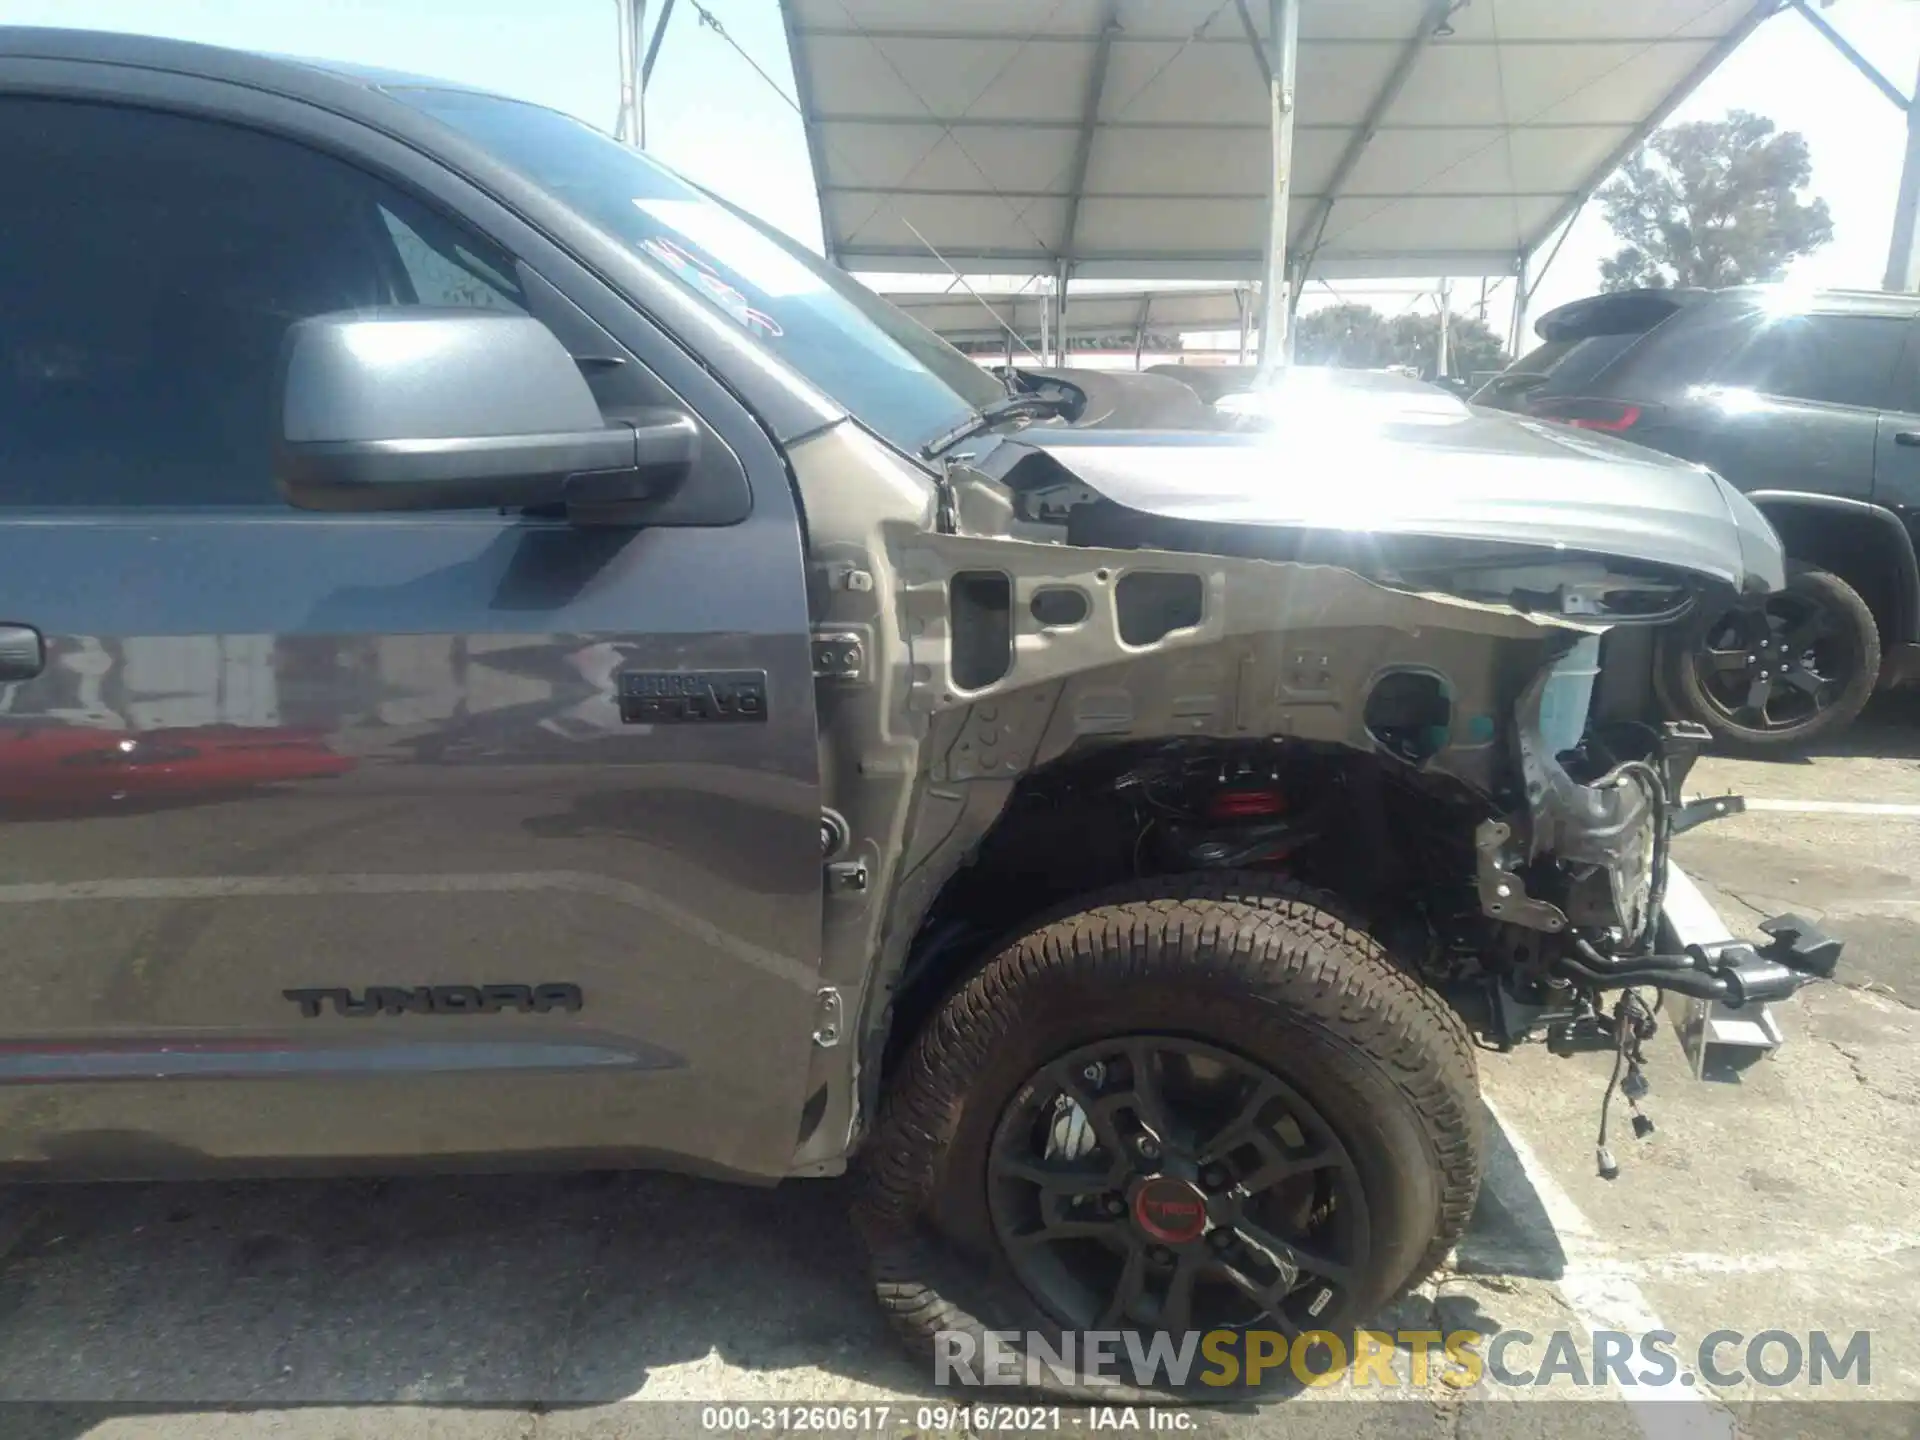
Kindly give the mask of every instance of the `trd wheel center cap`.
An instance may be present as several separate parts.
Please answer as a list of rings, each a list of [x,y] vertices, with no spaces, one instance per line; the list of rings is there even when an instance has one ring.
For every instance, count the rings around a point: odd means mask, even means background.
[[[1199,1237],[1206,1227],[1208,1213],[1205,1195],[1190,1182],[1173,1177],[1162,1176],[1147,1180],[1135,1193],[1132,1209],[1134,1221],[1141,1230],[1152,1239],[1165,1244],[1183,1244]]]

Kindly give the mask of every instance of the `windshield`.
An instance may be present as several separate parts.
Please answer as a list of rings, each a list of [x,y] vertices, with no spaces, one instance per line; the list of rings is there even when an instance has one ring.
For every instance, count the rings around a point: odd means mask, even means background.
[[[495,96],[420,87],[396,87],[391,93],[453,127],[559,198],[749,334],[881,437],[909,453],[967,419],[976,408],[1006,395],[1000,382],[916,322],[805,248],[699,190],[652,160],[559,112]]]

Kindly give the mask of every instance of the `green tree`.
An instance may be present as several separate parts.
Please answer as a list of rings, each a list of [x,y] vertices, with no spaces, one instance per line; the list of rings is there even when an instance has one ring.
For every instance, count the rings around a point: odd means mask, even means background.
[[[1299,315],[1294,334],[1294,353],[1297,364],[1369,369],[1398,365],[1412,366],[1429,379],[1438,374],[1439,316],[1428,310],[1388,318],[1370,306],[1358,303],[1341,303]],[[1484,322],[1454,312],[1449,324],[1450,373],[1463,376],[1504,367],[1505,358],[1501,341]]]
[[[1387,319],[1370,305],[1344,302],[1298,315],[1293,334],[1294,357],[1297,364],[1356,368],[1380,368],[1392,363],[1392,345]]]
[[[1462,377],[1506,367],[1507,359],[1502,341],[1484,321],[1455,312],[1449,322],[1449,374]],[[1394,356],[1392,363],[1414,366],[1429,380],[1438,374],[1439,317],[1437,313],[1417,312],[1396,317],[1390,327]]]
[[[1659,131],[1598,193],[1605,217],[1624,246],[1602,264],[1603,288],[1610,291],[1642,287],[1715,287],[1781,279],[1789,262],[1831,241],[1832,221],[1825,200],[1802,195],[1813,177],[1808,146],[1799,132],[1779,131],[1771,119],[1738,109],[1720,121],[1685,123]]]

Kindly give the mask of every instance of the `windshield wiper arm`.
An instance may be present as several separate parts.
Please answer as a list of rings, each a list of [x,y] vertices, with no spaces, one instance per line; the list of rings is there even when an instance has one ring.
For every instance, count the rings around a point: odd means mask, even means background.
[[[1020,418],[1042,418],[1064,414],[1072,410],[1077,401],[1069,396],[1022,392],[985,404],[965,421],[923,446],[921,453],[923,458],[934,459],[966,440],[987,432],[1005,422]]]

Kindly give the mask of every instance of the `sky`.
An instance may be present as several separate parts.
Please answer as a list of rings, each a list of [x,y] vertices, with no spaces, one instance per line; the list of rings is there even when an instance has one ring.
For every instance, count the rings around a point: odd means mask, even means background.
[[[1768,115],[1783,129],[1805,134],[1813,160],[1813,192],[1826,198],[1834,218],[1834,243],[1797,263],[1787,278],[1804,285],[1879,288],[1885,271],[1906,139],[1905,116],[1797,14],[1789,12],[1766,21],[1673,117],[1674,122],[1717,119],[1736,108]],[[1920,4],[1912,0],[1839,0],[1822,13],[1902,92],[1912,94],[1920,67]],[[1537,295],[1534,309],[1581,297],[1599,287],[1599,261],[1618,247],[1595,203],[1577,225]]]
[[[567,111],[607,131],[614,126],[619,101],[615,3],[611,0],[0,0],[0,24],[59,26],[150,34],[250,50],[346,61],[449,79]],[[680,0],[673,13],[649,93],[647,148],[690,177],[818,248],[820,229],[807,149],[796,112],[719,37],[701,25],[691,0]],[[776,0],[701,0],[732,36],[792,94],[791,69]]]
[[[155,34],[242,48],[352,61],[450,78],[565,110],[605,129],[612,128],[618,103],[615,0],[0,0],[0,24],[62,25]],[[763,81],[722,37],[703,25],[693,0],[681,0],[674,12],[648,97],[648,148],[694,179],[817,248],[821,233],[805,140],[791,102],[792,76],[776,0],[698,0],[776,83]],[[1789,278],[1808,285],[1877,287],[1883,276],[1905,142],[1905,116],[1791,11],[1767,21],[1677,112],[1675,120],[1715,119],[1736,108],[1756,111],[1806,135],[1814,162],[1813,192],[1826,197],[1834,217],[1835,241],[1797,264]],[[1823,13],[1897,86],[1910,94],[1920,71],[1920,0],[1838,0]],[[1615,245],[1596,203],[1578,222],[1536,292],[1532,314],[1597,289],[1600,261]],[[1418,304],[1419,281],[1379,289],[1348,281],[1338,291],[1391,311]],[[1506,324],[1510,286],[1489,304],[1489,321]],[[1455,309],[1478,297],[1478,286],[1455,282]],[[1316,289],[1306,303],[1328,304],[1335,297]]]

